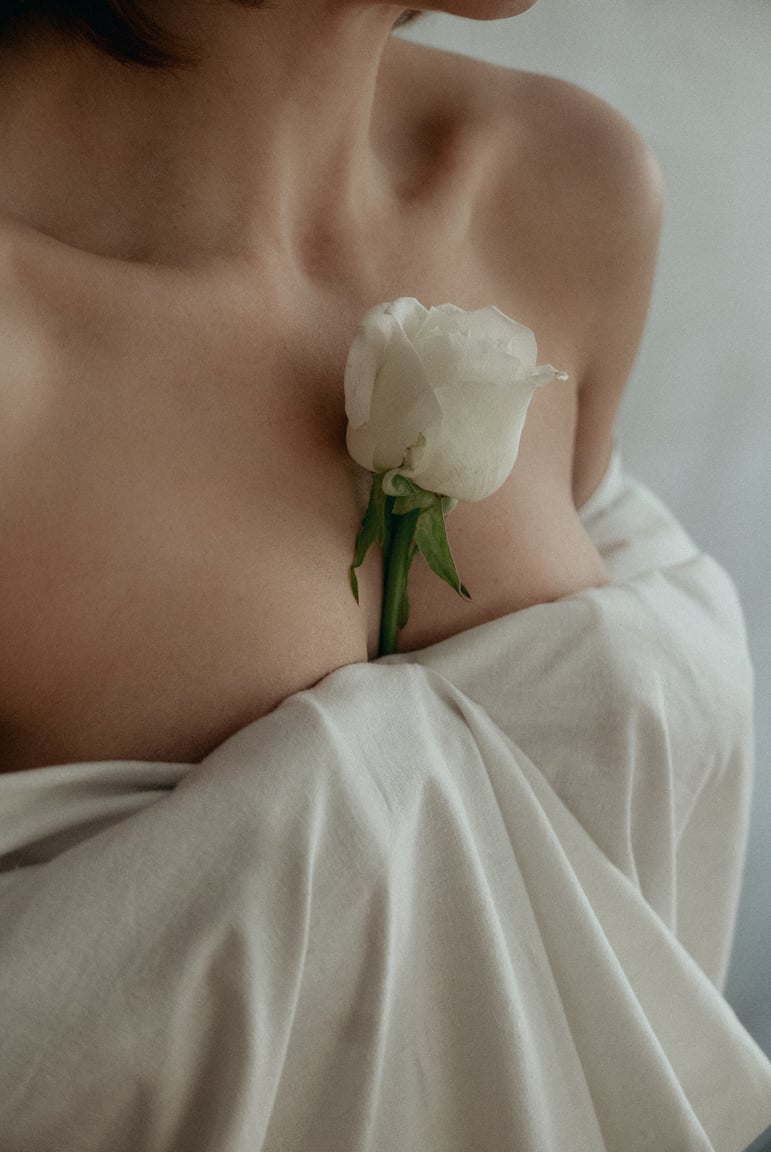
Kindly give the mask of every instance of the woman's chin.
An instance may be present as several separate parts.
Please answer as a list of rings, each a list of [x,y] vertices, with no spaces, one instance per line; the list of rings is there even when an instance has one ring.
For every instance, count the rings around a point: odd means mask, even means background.
[[[436,2],[422,8],[421,11],[435,11],[469,19],[485,21],[504,19],[512,17],[528,11],[536,4],[537,0],[436,0]]]

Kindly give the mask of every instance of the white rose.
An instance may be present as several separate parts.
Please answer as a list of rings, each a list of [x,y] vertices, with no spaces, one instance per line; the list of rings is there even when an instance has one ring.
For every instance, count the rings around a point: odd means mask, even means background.
[[[468,501],[481,500],[500,488],[515,464],[529,403],[536,387],[566,375],[549,366],[536,367],[537,346],[533,333],[492,306],[469,312],[448,304],[426,309],[414,298],[403,298],[374,307],[362,320],[351,346],[345,372],[345,403],[348,420],[347,447],[353,459],[374,473],[394,471],[428,491]]]

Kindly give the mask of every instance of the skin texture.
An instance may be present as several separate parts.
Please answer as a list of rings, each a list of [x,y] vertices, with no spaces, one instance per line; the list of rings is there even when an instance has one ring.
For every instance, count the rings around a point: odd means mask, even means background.
[[[373,552],[360,572],[361,607],[351,597],[346,574],[369,483],[345,452],[342,372],[355,325],[367,307],[403,294],[471,309],[493,303],[537,333],[540,360],[570,372],[570,382],[549,384],[533,400],[516,468],[502,490],[478,505],[459,505],[449,521],[450,541],[473,604],[465,604],[416,561],[410,583],[412,614],[400,647],[417,648],[497,616],[604,582],[602,565],[575,512],[602,477],[610,451],[615,414],[644,324],[654,267],[661,199],[657,169],[634,130],[606,105],[568,85],[392,39],[388,33],[401,8],[292,0],[261,11],[211,3],[157,4],[158,17],[207,46],[201,66],[189,73],[162,76],[123,68],[88,49],[42,39],[0,59],[0,253],[0,522],[5,554],[0,577],[0,761],[5,771],[91,759],[197,760],[232,732],[339,666],[371,658],[377,643],[382,568]],[[531,5],[454,0],[454,13],[483,19],[514,15]]]

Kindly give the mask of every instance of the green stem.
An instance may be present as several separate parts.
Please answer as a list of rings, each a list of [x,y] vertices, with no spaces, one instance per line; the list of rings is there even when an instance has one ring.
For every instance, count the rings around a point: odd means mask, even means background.
[[[391,520],[388,546],[385,558],[385,576],[379,647],[379,655],[384,656],[396,652],[400,608],[406,589],[410,563],[410,550],[414,535],[415,526],[421,510],[417,509],[402,515],[391,515]]]

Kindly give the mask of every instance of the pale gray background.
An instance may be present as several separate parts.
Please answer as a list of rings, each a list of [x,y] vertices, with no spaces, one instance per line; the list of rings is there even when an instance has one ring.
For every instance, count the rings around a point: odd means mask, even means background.
[[[583,85],[619,108],[653,145],[667,184],[667,207],[658,277],[648,327],[622,413],[619,441],[628,470],[650,485],[672,507],[701,546],[720,560],[736,579],[745,608],[757,682],[758,759],[750,849],[728,993],[737,1014],[771,1055],[771,566],[771,0],[541,0],[532,11],[508,20],[480,23],[431,14],[403,34],[408,38],[497,63],[557,75]]]

